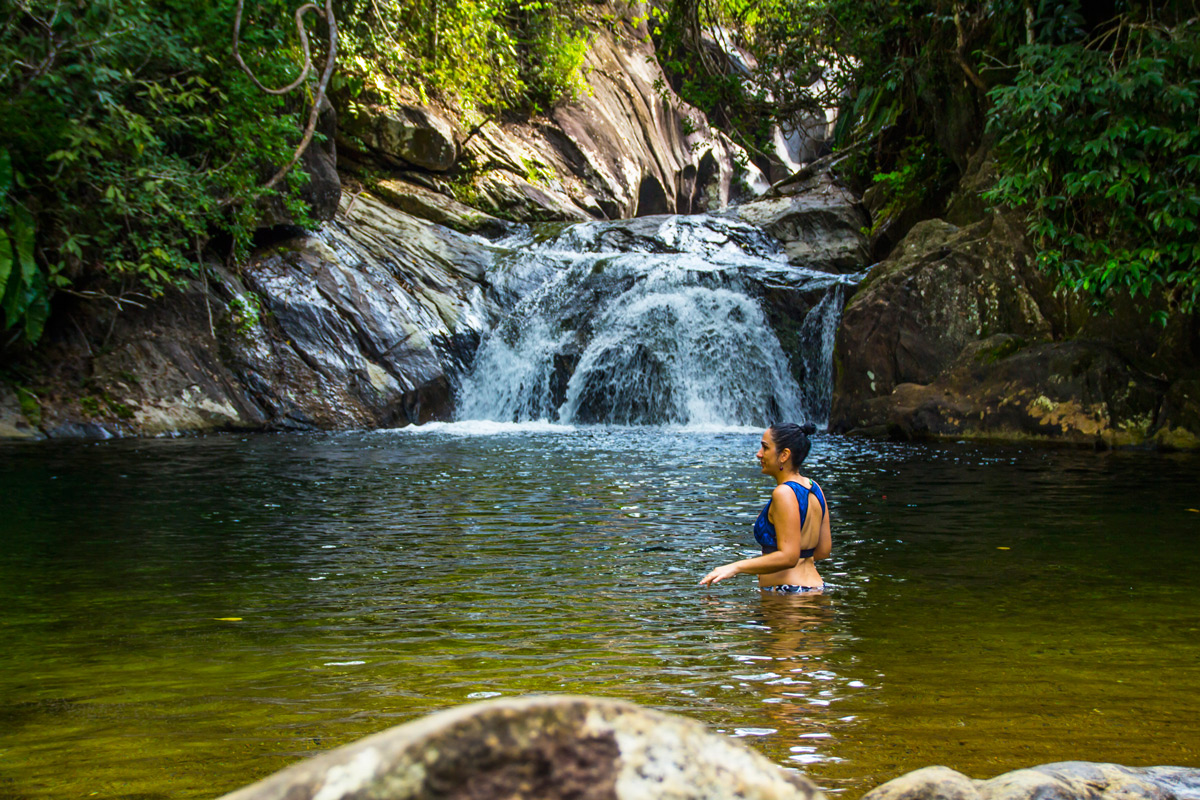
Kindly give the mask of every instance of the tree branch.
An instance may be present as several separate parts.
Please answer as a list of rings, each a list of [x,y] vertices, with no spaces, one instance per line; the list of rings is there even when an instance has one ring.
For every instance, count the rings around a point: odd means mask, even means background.
[[[307,3],[295,11],[296,25],[305,59],[305,64],[300,76],[289,85],[280,89],[270,89],[260,82],[241,58],[239,51],[239,42],[244,0],[238,0],[234,25],[233,54],[238,64],[251,79],[257,87],[270,94],[279,95],[289,92],[306,80],[312,67],[308,38],[303,23],[303,15],[311,10],[315,12],[326,21],[328,32],[328,44],[325,67],[317,86],[304,134],[292,157],[262,188],[269,189],[278,184],[297,163],[310,144],[314,134],[328,83],[336,64],[337,44],[337,26],[333,8],[333,0],[326,0],[324,12],[313,3]]]

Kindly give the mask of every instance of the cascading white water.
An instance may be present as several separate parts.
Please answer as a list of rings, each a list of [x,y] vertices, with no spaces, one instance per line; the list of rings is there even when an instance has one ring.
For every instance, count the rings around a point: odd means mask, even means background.
[[[472,369],[459,386],[458,418],[502,421],[710,426],[760,426],[776,420],[812,420],[822,425],[828,413],[832,336],[841,307],[841,286],[852,279],[790,267],[773,241],[752,227],[723,218],[670,216],[613,223],[587,223],[570,227],[547,241],[524,239],[507,242],[513,254],[491,279],[502,293],[525,294],[481,344]],[[798,347],[790,363],[759,298],[768,290],[781,288],[815,295],[808,316],[795,327]]]
[[[800,377],[805,407],[809,412],[811,420],[822,429],[827,425],[832,398],[834,380],[832,355],[842,308],[845,302],[845,283],[838,282],[831,285],[828,291],[806,317],[799,331]]]

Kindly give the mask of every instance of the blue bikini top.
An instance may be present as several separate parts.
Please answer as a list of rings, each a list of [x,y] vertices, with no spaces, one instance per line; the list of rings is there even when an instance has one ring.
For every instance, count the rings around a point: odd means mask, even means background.
[[[771,503],[769,500],[760,513],[754,525],[754,534],[756,541],[761,545],[763,554],[774,552],[778,550],[775,526],[770,522],[768,516]],[[808,505],[808,499],[810,492],[817,497],[823,514],[826,512],[826,501],[820,488],[814,481],[810,489],[794,481],[789,481],[785,484],[792,489],[798,500],[801,519],[801,529],[805,522]],[[815,548],[801,549],[800,558],[811,558],[815,552]]]

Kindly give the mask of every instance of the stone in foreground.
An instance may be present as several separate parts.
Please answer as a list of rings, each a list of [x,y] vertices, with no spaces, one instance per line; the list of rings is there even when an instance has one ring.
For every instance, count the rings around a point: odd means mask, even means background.
[[[870,791],[861,800],[1191,800],[1200,796],[1200,769],[1167,766],[1134,768],[1113,764],[1070,761],[1053,763],[1006,773],[989,780],[975,780],[944,766],[928,767],[905,774]]]
[[[227,796],[222,800],[320,800],[436,798],[486,799],[523,798],[590,800],[633,800],[705,798],[739,798],[743,800],[823,800],[823,794],[805,777],[782,770],[761,755],[690,720],[607,699],[569,696],[547,696],[484,702],[447,710],[388,730],[297,764]]]

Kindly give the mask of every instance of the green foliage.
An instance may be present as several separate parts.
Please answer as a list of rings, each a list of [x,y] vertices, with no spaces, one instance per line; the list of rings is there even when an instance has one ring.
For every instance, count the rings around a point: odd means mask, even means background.
[[[344,73],[338,80],[339,89],[352,95],[365,91],[386,101],[397,95],[401,86],[412,88],[424,98],[435,95],[467,109],[494,113],[510,109],[538,112],[565,98],[576,98],[584,89],[582,68],[589,41],[580,6],[567,0],[340,0],[340,13]]]
[[[40,403],[36,395],[28,389],[18,384],[14,388],[22,414],[29,423],[36,428],[41,425],[42,417],[42,413]]]
[[[259,188],[279,165],[287,162],[300,135],[300,100],[265,96],[234,66],[229,58],[234,0],[197,4],[174,0],[90,0],[86,3],[15,0],[0,23],[0,129],[6,132],[0,155],[0,306],[5,331],[18,328],[25,341],[36,342],[49,314],[51,293],[61,290],[118,298],[158,295],[195,273],[195,251],[215,234],[228,236],[236,253],[247,247],[257,220],[256,204],[267,192]],[[292,8],[281,0],[251,2],[244,25],[244,51],[250,64],[268,84],[284,84],[294,76],[301,56],[290,23]],[[289,180],[293,190],[305,180],[299,172]]]
[[[1167,293],[1181,311],[1190,312],[1200,307],[1200,70],[1200,25],[1194,21],[1166,28],[1122,18],[1120,26],[1091,41],[1062,44],[1035,43],[1020,50],[1021,69],[1013,84],[994,88],[990,127],[1001,137],[996,151],[1000,180],[987,199],[1023,209],[1039,251],[1039,261],[1064,287],[1089,293],[1100,303],[1114,290],[1145,298]]]
[[[1025,210],[1041,263],[1066,288],[1087,292],[1100,301],[1114,291],[1142,298],[1168,296],[1172,308],[1190,313],[1200,305],[1200,38],[1195,2],[1134,3],[1116,0],[1113,12],[1076,0],[997,0],[972,4],[940,0],[771,0],[743,13],[741,0],[671,0],[658,37],[684,77],[678,83],[685,98],[705,109],[733,109],[718,120],[743,127],[744,141],[759,136],[762,118],[752,105],[765,89],[780,116],[840,100],[837,146],[846,152],[839,173],[862,189],[873,182],[887,187],[883,219],[903,208],[937,208],[986,126],[1000,141],[996,153],[999,182],[986,198]],[[729,70],[706,69],[697,30],[714,30],[717,24],[732,28],[734,38],[754,52],[760,66],[739,88],[727,84]],[[745,108],[750,122],[736,116]]]
[[[768,149],[772,126],[840,107],[837,142],[852,154],[840,169],[861,188],[870,184],[877,173],[911,200],[914,193],[937,193],[953,175],[943,171],[945,153],[937,138],[938,117],[930,110],[943,108],[948,87],[962,83],[962,69],[949,55],[956,47],[957,29],[945,4],[915,0],[772,0],[753,4],[737,0],[719,0],[702,4],[694,0],[673,0],[655,18],[655,34],[664,66],[679,94],[754,154]],[[716,54],[713,42],[719,39],[736,42],[756,59],[758,65],[746,76]],[[872,141],[872,148],[854,148],[854,144]],[[980,24],[977,18],[967,26],[972,30]]]
[[[942,186],[953,169],[951,163],[937,147],[921,137],[913,137],[897,157],[892,170],[875,174],[872,181],[886,188],[886,199],[875,215],[869,234],[873,234],[890,219],[901,214],[905,209],[918,208],[925,204],[931,187]]]
[[[229,303],[231,320],[236,332],[247,337],[260,322],[261,316],[261,308],[257,294],[243,293],[235,296]]]
[[[769,142],[771,125],[780,115],[779,104],[768,98],[767,89],[735,71],[724,57],[719,56],[712,50],[714,37],[725,30],[727,25],[737,25],[741,36],[747,35],[761,23],[761,12],[769,13],[771,4],[753,6],[734,0],[703,4],[690,0],[672,0],[664,6],[653,6],[650,11],[649,24],[659,63],[671,80],[674,91],[686,102],[704,112],[709,121],[724,130],[747,149],[757,152]],[[690,135],[698,131],[693,120],[685,116],[684,135]],[[666,85],[660,82],[656,88],[665,93]]]

